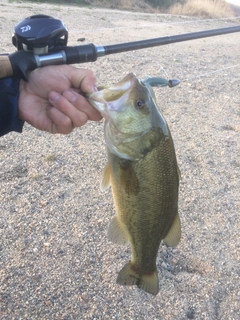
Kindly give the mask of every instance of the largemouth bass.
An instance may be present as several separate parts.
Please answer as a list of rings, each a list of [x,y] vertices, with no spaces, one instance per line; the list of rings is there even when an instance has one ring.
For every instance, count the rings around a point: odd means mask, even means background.
[[[114,242],[120,244],[130,244],[132,256],[130,262],[125,265],[118,275],[117,283],[123,285],[135,285],[149,293],[156,295],[159,290],[159,283],[156,262],[159,247],[162,240],[168,246],[174,246],[178,244],[181,234],[180,220],[178,214],[178,202],[179,172],[172,138],[167,124],[157,107],[153,90],[149,84],[136,78],[135,74],[129,74],[118,83],[93,93],[89,97],[90,103],[100,111],[105,120],[105,138],[107,146],[108,162],[104,170],[101,185],[103,190],[111,185],[116,210],[116,214],[111,220],[108,231],[108,237]]]

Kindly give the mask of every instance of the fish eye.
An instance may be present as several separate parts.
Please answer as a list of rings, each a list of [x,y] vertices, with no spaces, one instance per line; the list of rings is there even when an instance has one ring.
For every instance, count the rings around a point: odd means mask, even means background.
[[[139,109],[143,109],[145,105],[145,101],[140,99],[139,98],[136,102],[136,107]]]

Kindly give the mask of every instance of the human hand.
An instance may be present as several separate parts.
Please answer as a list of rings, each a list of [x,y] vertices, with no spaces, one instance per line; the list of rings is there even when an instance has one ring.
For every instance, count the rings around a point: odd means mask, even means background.
[[[82,126],[89,120],[99,121],[102,118],[99,112],[89,104],[85,97],[80,93],[90,93],[96,91],[96,79],[94,73],[89,70],[76,68],[68,65],[62,65],[60,66],[49,66],[34,70],[29,75],[28,82],[21,80],[20,84],[19,106],[18,112],[19,118],[26,121],[39,130],[47,131],[51,133],[57,133],[68,134],[76,127]]]

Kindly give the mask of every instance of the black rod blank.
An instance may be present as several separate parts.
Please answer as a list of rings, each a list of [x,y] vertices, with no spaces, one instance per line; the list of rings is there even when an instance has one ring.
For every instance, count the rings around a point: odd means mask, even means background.
[[[238,26],[215,29],[204,31],[189,33],[179,35],[162,37],[138,41],[123,43],[113,45],[105,46],[103,47],[105,52],[104,55],[114,54],[117,53],[135,50],[164,45],[191,40],[208,37],[216,36],[236,32],[240,32],[240,25]]]

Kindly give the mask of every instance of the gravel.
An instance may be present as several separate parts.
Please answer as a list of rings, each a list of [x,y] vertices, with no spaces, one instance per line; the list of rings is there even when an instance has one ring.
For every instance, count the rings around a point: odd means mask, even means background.
[[[182,319],[240,319],[240,256],[239,252],[240,170],[240,54],[239,33],[186,42],[99,58],[95,63],[89,63],[83,66],[95,70],[99,84],[110,84],[122,78],[126,73],[133,72],[140,78],[147,75],[181,79],[182,83],[174,88],[160,88],[155,90],[158,103],[171,129],[182,176],[180,191],[179,211],[182,224],[182,240],[176,248],[160,247],[157,263],[160,281],[160,293],[154,297],[134,287],[123,287],[116,284],[117,273],[130,257],[130,249],[112,244],[106,237],[106,231],[110,218],[114,213],[111,191],[101,193],[99,187],[100,177],[106,162],[105,144],[103,134],[103,122],[90,122],[67,136],[53,135],[38,131],[26,124],[22,134],[12,133],[0,138],[0,319],[63,319],[160,319],[165,320]],[[104,45],[217,28],[236,25],[240,20],[210,20],[200,21],[192,17],[136,13],[100,9],[21,2],[12,3],[4,0],[0,3],[1,52],[13,52],[11,37],[13,27],[26,16],[39,13],[49,14],[64,21],[69,29],[69,45],[78,45],[78,37],[85,37],[85,43]]]

